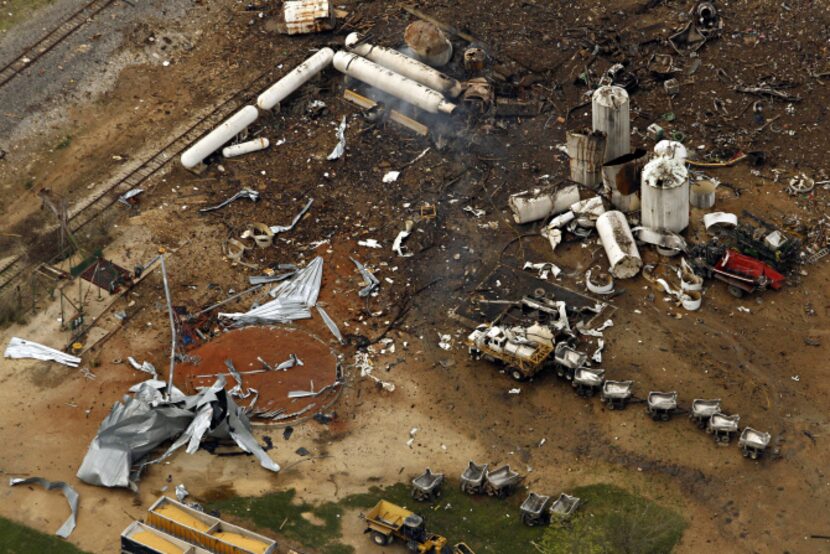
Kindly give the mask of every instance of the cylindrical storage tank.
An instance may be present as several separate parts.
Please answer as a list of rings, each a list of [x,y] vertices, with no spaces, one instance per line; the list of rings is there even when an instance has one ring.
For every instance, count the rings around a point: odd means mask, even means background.
[[[690,186],[690,202],[693,207],[701,209],[709,209],[714,207],[716,196],[715,198],[716,184],[709,180],[702,180],[694,183]]]
[[[585,132],[567,131],[566,136],[567,151],[570,159],[570,166],[571,180],[584,185],[595,188],[602,183],[601,171],[606,147],[606,135],[601,132],[586,130]]]
[[[440,67],[446,65],[452,57],[453,48],[451,43],[440,29],[435,25],[425,21],[419,20],[409,25],[405,30],[404,39],[409,47],[421,61],[435,67]]]
[[[249,141],[229,146],[223,149],[222,153],[225,158],[229,158],[246,154],[266,149],[270,144],[268,138],[258,138]]]
[[[508,200],[508,205],[513,213],[514,221],[518,224],[522,224],[540,220],[567,211],[572,204],[580,201],[579,187],[572,185],[561,188],[554,192],[541,192],[537,194],[523,193],[510,196]]]
[[[687,159],[687,149],[681,142],[668,140],[662,140],[656,144],[654,148],[654,152],[657,157],[671,158],[672,159],[683,162]]]
[[[602,86],[595,91],[592,97],[592,126],[594,131],[604,132],[606,136],[606,148],[603,163],[630,153],[631,149],[630,142],[630,103],[628,94],[624,88],[616,86]]]
[[[642,174],[641,197],[641,222],[644,227],[659,231],[671,231],[677,233],[681,232],[688,226],[689,220],[690,199],[688,171],[684,162],[671,158],[654,158],[644,168]]]
[[[345,45],[347,49],[376,63],[437,91],[444,93],[452,97],[456,97],[461,93],[463,88],[460,82],[407,55],[392,49],[367,43],[360,43],[361,37],[357,32],[349,34],[346,38]]]
[[[620,279],[635,277],[642,267],[642,260],[638,251],[637,246],[625,215],[619,211],[607,211],[598,217],[596,227],[610,265],[609,270],[614,277]]]
[[[638,149],[634,152],[607,162],[602,166],[602,175],[603,183],[611,192],[611,201],[614,206],[624,212],[636,211],[640,206],[639,192],[641,180],[641,175],[645,160],[645,150]]]
[[[333,61],[336,69],[354,78],[364,82],[386,93],[401,99],[431,113],[452,113],[456,106],[446,100],[442,94],[419,83],[383,67],[356,54],[340,51],[335,54]]]
[[[329,48],[323,48],[317,52],[295,68],[261,94],[257,100],[257,106],[263,110],[271,110],[301,86],[330,64],[335,52]]]
[[[181,164],[188,169],[193,169],[202,163],[204,159],[242,132],[258,118],[259,112],[255,106],[246,106],[197,142],[181,155]]]

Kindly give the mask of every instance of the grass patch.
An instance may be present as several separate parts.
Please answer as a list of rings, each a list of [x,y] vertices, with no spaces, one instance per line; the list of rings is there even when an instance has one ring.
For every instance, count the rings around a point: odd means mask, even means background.
[[[294,503],[295,491],[291,490],[254,498],[231,498],[210,503],[207,507],[251,521],[258,527],[270,529],[306,546],[318,548],[325,554],[351,554],[353,549],[337,542],[341,534],[343,513],[354,508],[366,511],[382,499],[404,506],[424,517],[428,530],[446,536],[452,544],[464,541],[478,553],[537,554],[530,541],[539,542],[544,532],[543,528],[528,528],[519,521],[519,506],[525,494],[519,493],[506,500],[499,500],[489,497],[472,497],[461,493],[457,483],[447,482],[442,497],[437,503],[418,503],[411,498],[409,484],[397,484],[386,488],[374,487],[366,493],[349,496],[336,503],[327,503],[317,506]],[[310,513],[323,524],[318,526],[302,517],[301,513]]]
[[[39,8],[54,2],[54,0],[8,0],[2,5],[0,13],[0,32],[8,30],[16,24],[24,20]]]
[[[257,527],[269,529],[281,534],[306,546],[319,549],[325,554],[352,554],[353,550],[349,547],[336,543],[341,534],[342,508],[333,502],[315,506],[295,501],[296,491],[292,489],[259,497],[241,498],[237,497],[218,500],[207,505],[210,510],[218,510],[253,522]],[[309,513],[311,517],[302,517]]]
[[[0,552],[7,554],[28,554],[32,553],[69,554],[83,554],[83,552],[70,543],[55,536],[45,534],[30,528],[0,517]]]
[[[552,525],[548,527],[541,545],[541,552],[547,554],[670,554],[681,538],[687,524],[680,515],[649,500],[613,486],[601,484],[574,489],[573,494],[583,499],[584,504],[567,525]]]
[[[70,146],[73,140],[72,136],[68,135],[66,135],[56,144],[55,148],[59,150],[64,149]]]

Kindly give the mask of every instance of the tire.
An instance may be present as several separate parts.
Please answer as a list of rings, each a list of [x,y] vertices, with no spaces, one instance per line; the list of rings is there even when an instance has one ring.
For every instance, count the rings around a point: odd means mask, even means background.
[[[524,375],[517,369],[511,369],[510,371],[510,375],[515,381],[520,382],[524,381],[525,379]]]
[[[388,545],[391,541],[391,537],[373,530],[371,538],[373,542],[377,545],[384,546]]]
[[[728,288],[728,291],[733,297],[738,298],[743,298],[745,291],[735,286],[730,285]]]

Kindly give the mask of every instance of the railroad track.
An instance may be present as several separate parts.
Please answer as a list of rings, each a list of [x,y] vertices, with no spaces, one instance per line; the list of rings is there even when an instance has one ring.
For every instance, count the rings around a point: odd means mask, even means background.
[[[177,157],[191,144],[203,136],[234,112],[253,99],[263,90],[272,84],[276,70],[275,65],[258,76],[241,90],[231,95],[154,154],[136,166],[125,168],[111,177],[101,191],[89,197],[81,203],[71,207],[69,213],[69,227],[75,233],[93,221],[116,203],[123,194],[132,189],[139,187]],[[4,292],[23,275],[30,273],[38,264],[28,263],[25,254],[19,254],[5,262],[0,268],[0,293]],[[48,230],[55,230],[55,225]]]
[[[0,87],[6,84],[59,44],[97,14],[118,0],[92,0],[71,15],[57,27],[41,38],[38,42],[27,48],[18,56],[0,70]]]

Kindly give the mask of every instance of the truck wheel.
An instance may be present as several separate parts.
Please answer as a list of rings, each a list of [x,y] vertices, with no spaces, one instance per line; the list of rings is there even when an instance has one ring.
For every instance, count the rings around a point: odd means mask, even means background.
[[[510,369],[510,374],[513,379],[518,382],[520,382],[524,380],[524,375],[517,369],[512,369],[511,371]]]
[[[390,539],[391,537],[376,531],[372,533],[372,541],[376,544],[380,546],[385,546],[391,542]]]
[[[745,292],[744,290],[738,287],[730,285],[728,288],[728,292],[734,297],[737,298],[741,298],[744,296]]]

